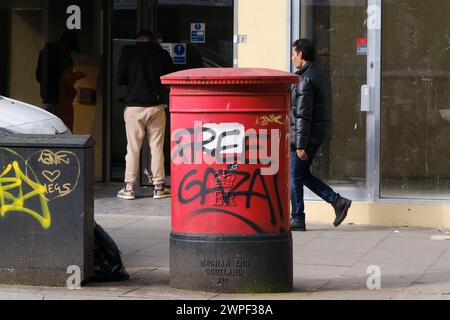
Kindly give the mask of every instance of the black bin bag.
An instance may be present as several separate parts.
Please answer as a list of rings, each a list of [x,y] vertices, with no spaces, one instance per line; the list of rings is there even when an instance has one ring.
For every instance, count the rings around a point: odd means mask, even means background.
[[[115,242],[101,226],[94,222],[94,276],[91,280],[95,282],[121,281],[128,280],[129,276],[125,269],[121,258],[121,254]]]

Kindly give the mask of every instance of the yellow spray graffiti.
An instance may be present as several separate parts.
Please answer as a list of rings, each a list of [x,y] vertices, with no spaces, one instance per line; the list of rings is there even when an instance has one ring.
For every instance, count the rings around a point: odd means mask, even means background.
[[[264,115],[257,118],[256,123],[258,125],[266,126],[270,124],[273,124],[284,125],[284,121],[282,119],[282,115],[279,115],[271,114],[269,115]]]
[[[39,222],[44,229],[49,229],[51,225],[51,217],[47,199],[46,198],[46,187],[38,183],[33,181],[23,173],[17,161],[15,161],[10,164],[9,163],[0,175],[0,218],[4,218],[7,213],[14,212],[29,214]],[[35,211],[26,207],[26,201],[34,197],[39,197],[41,209],[41,213]],[[27,186],[31,191],[24,193],[24,187]]]

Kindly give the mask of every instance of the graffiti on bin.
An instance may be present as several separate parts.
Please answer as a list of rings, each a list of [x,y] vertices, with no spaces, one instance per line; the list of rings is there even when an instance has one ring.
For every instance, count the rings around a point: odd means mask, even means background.
[[[80,175],[80,162],[78,157],[75,153],[68,151],[62,151],[54,152],[50,150],[41,150],[31,155],[27,161],[28,166],[36,169],[39,168],[39,173],[46,188],[46,192],[48,200],[53,200],[58,198],[65,197],[72,193],[77,187]]]
[[[0,218],[4,218],[8,214],[26,214],[37,220],[44,229],[49,229],[51,226],[51,213],[48,203],[59,198],[66,197],[74,191],[78,185],[80,174],[80,161],[77,155],[70,151],[62,151],[54,152],[50,150],[40,150],[34,153],[26,160],[14,150],[6,148],[0,148]]]
[[[51,216],[46,195],[46,187],[40,183],[32,168],[27,167],[26,162],[18,153],[10,149],[0,147],[0,218],[4,218],[8,214],[25,214],[30,216],[37,220],[44,229],[49,229],[51,225]]]

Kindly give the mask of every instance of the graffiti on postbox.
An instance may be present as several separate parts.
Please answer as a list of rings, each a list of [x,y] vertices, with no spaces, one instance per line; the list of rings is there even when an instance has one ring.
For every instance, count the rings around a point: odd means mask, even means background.
[[[175,130],[172,136],[172,141],[176,143],[172,151],[172,163],[176,165],[185,164],[232,164],[236,163],[241,164],[254,164],[269,165],[269,167],[261,167],[261,175],[274,175],[278,173],[279,164],[280,133],[279,129],[247,129],[246,131],[244,125],[235,123],[211,124],[206,124],[196,121],[193,128]]]
[[[279,181],[280,159],[280,129],[246,129],[243,124],[235,123],[224,123],[216,124],[196,122],[193,128],[175,130],[172,135],[172,164],[177,165],[190,165],[182,167],[183,173],[177,186],[177,200],[179,204],[189,207],[185,218],[189,219],[212,214],[219,214],[239,220],[256,234],[283,232],[287,230],[283,201],[286,195],[281,193]]]
[[[278,174],[270,177],[261,175],[261,169],[255,170],[253,174],[245,171],[235,171],[231,172],[224,170],[216,170],[213,168],[207,168],[205,172],[201,172],[197,169],[190,170],[184,177],[178,187],[178,200],[180,204],[187,205],[193,203],[200,204],[203,208],[192,211],[190,215],[199,215],[211,213],[220,213],[235,217],[243,222],[257,233],[265,233],[264,229],[260,226],[252,221],[250,217],[245,217],[241,209],[251,210],[255,200],[260,202],[260,206],[268,208],[268,220],[273,227],[280,226],[284,218],[284,213],[278,186]],[[240,208],[239,213],[232,211],[241,200],[243,204]],[[211,204],[211,208],[203,207]],[[227,179],[224,184],[223,178]]]

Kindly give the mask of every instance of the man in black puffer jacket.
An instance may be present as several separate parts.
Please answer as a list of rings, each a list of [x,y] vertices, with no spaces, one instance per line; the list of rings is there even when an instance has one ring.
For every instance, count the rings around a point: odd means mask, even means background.
[[[291,193],[292,213],[291,226],[292,230],[306,231],[303,192],[304,185],[334,207],[336,217],[334,223],[335,227],[339,226],[345,219],[352,202],[342,197],[331,189],[327,184],[311,174],[310,168],[313,162],[314,158],[322,143],[329,137],[331,113],[330,106],[330,81],[328,75],[313,62],[315,49],[311,41],[304,39],[299,39],[293,43],[292,60],[295,67],[299,69],[297,73],[300,77],[299,83],[292,86],[291,133]]]

